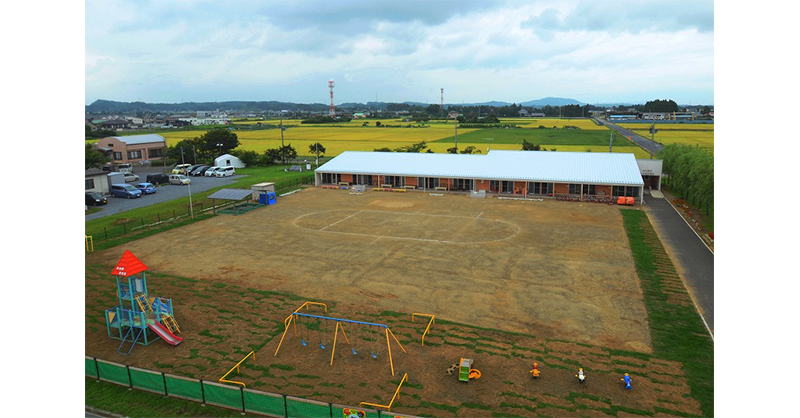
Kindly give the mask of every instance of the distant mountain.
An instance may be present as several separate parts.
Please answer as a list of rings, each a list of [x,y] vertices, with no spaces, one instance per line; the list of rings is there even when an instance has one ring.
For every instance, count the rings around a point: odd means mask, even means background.
[[[323,111],[328,109],[328,105],[318,103],[306,104],[272,101],[243,101],[209,102],[159,103],[129,102],[120,102],[105,100],[97,100],[84,108],[87,113],[129,113],[136,112],[171,113],[221,110],[226,111],[278,111],[282,110],[299,111]]]
[[[499,107],[511,105],[512,103],[497,101],[488,101],[490,102],[475,103],[453,104],[451,105],[468,106],[486,106]],[[446,107],[449,104],[445,104]]]
[[[526,106],[540,108],[546,106],[582,105],[586,104],[573,99],[565,98],[550,97],[546,97],[541,99],[533,100],[520,103],[521,105]]]

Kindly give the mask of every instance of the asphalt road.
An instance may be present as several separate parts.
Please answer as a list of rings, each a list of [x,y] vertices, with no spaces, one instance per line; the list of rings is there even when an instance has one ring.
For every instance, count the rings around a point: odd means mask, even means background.
[[[663,146],[629,130],[625,129],[610,122],[605,120],[601,120],[606,126],[622,135],[626,137],[631,137],[631,140],[641,147],[655,155],[663,148]]]
[[[130,199],[107,196],[108,203],[104,206],[100,206],[100,211],[85,216],[85,221],[91,220],[133,209],[139,208],[183,197],[189,196],[189,186],[185,186],[164,184],[158,187],[156,193],[142,196],[141,198]],[[218,178],[214,177],[191,177],[191,190],[192,194],[202,192],[218,186],[231,184],[237,179],[242,177],[240,174],[235,176]],[[129,182],[128,184],[134,185],[140,182],[146,181],[147,172],[142,170],[133,171],[141,178],[139,182]]]
[[[681,272],[686,284],[694,298],[700,311],[712,333],[714,329],[714,255],[683,218],[670,204],[665,198],[655,198],[645,193],[645,203],[649,208],[649,212],[655,220],[660,237],[670,247],[672,254],[680,264]]]

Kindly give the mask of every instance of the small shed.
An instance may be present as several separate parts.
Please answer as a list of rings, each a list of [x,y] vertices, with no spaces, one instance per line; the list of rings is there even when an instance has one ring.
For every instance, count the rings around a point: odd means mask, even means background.
[[[247,197],[251,196],[251,191],[244,189],[220,189],[207,197],[212,200],[215,215],[216,213],[216,201],[217,199],[229,201],[232,203],[232,209],[234,215],[238,214],[237,209],[236,202],[244,199]],[[245,203],[243,206],[239,207],[239,211],[244,212],[259,206],[257,204],[249,203]],[[222,209],[220,212],[223,213]]]
[[[235,168],[244,168],[245,164],[237,157],[229,154],[225,154],[220,156],[215,159],[215,165],[217,166],[224,167],[231,166]]]
[[[254,201],[258,201],[261,193],[271,192],[275,193],[275,184],[272,182],[266,182],[262,183],[255,184],[251,186],[252,192],[252,197]]]

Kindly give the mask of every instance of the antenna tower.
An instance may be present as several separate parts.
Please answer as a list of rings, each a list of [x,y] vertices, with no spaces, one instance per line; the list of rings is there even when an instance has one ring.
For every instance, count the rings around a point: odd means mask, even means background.
[[[335,115],[334,97],[334,93],[333,91],[335,83],[333,79],[328,80],[328,85],[330,89],[330,97],[331,103],[330,101],[329,116],[334,117]]]
[[[443,95],[444,89],[442,88],[439,90],[441,91],[440,108],[440,119],[443,119]]]

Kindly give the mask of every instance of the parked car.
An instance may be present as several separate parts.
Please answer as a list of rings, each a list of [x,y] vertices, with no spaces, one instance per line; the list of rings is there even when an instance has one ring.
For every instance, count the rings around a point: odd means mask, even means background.
[[[145,183],[140,183],[135,185],[136,188],[140,190],[144,194],[151,194],[156,193],[157,189],[156,188],[152,183],[144,182]]]
[[[208,169],[208,170],[204,172],[204,176],[208,177],[212,177],[215,175],[214,172],[221,167],[217,166],[213,166]]]
[[[126,182],[132,182],[139,181],[140,179],[138,175],[131,173],[125,173],[124,176]]]
[[[85,204],[91,206],[98,206],[107,204],[107,200],[102,194],[95,192],[87,192],[85,195]]]
[[[162,173],[159,173],[155,174],[148,174],[146,177],[146,181],[155,185],[157,185],[169,183],[169,178],[167,174]]]
[[[142,196],[142,192],[134,187],[130,185],[126,184],[112,184],[110,188],[111,195],[116,197],[127,198],[137,198]]]
[[[203,174],[210,166],[206,165],[201,165],[190,171],[188,175],[195,176],[199,176]]]
[[[169,180],[170,184],[183,185],[187,185],[191,183],[191,179],[182,174],[173,174],[169,176]]]
[[[235,170],[233,166],[229,166],[225,167],[221,167],[217,169],[214,173],[216,177],[223,177],[232,176],[235,174]]]
[[[133,167],[131,163],[120,163],[117,167],[117,171],[124,173],[133,173]]]
[[[201,164],[194,164],[186,168],[186,169],[184,174],[188,176],[189,176],[192,171],[201,166],[203,165]]]
[[[192,165],[190,164],[178,164],[174,168],[173,167],[172,174],[184,174],[186,173],[186,169]]]

